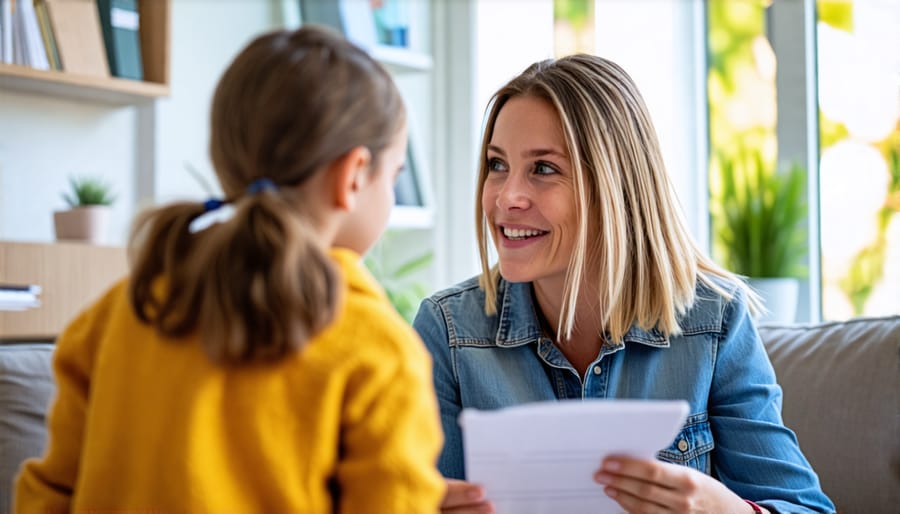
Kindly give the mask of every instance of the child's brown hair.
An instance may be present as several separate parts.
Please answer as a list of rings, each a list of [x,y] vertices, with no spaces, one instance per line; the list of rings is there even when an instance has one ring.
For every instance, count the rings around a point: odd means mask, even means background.
[[[298,30],[273,32],[254,39],[234,60],[220,80],[212,103],[210,155],[227,202],[235,207],[231,219],[196,232],[191,230],[192,222],[217,204],[183,202],[153,210],[139,217],[131,236],[132,274],[129,296],[138,317],[169,337],[180,337],[196,331],[211,358],[228,363],[276,359],[302,346],[334,318],[339,296],[339,279],[322,244],[316,240],[311,228],[316,219],[304,206],[302,185],[355,147],[366,147],[373,157],[370,169],[376,170],[378,156],[405,123],[405,109],[398,89],[386,71],[362,50],[329,29],[309,25]]]

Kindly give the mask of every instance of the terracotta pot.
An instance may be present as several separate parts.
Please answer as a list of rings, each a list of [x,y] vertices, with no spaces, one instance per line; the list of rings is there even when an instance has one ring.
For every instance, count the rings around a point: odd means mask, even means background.
[[[105,244],[111,209],[107,206],[85,206],[63,211],[54,211],[54,225],[57,240],[82,241],[94,244]]]

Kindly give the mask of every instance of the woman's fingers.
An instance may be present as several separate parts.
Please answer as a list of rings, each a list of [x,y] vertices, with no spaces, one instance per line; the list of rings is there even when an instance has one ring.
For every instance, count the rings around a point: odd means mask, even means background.
[[[613,499],[629,512],[656,513],[671,512],[670,506],[682,503],[683,493],[655,482],[629,475],[600,471],[593,476],[597,482],[605,486],[604,491],[609,497]]]
[[[594,474],[595,481],[604,485],[606,494],[612,498],[629,512],[678,513],[734,511],[734,507],[740,499],[715,480],[693,469],[659,461],[616,457],[605,459],[600,471]]]
[[[481,486],[464,481],[455,479],[446,479],[447,491],[441,505],[441,510],[442,514],[489,514],[494,512],[493,505],[485,499],[485,494],[484,490]]]
[[[603,473],[614,476],[625,477],[652,484],[661,488],[676,490],[690,493],[697,487],[689,468],[655,460],[638,459],[626,457],[611,457],[604,460],[600,470],[594,477]]]

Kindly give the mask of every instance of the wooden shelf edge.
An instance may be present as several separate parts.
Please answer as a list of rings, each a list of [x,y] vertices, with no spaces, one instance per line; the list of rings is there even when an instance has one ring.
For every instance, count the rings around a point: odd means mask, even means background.
[[[170,95],[169,85],[150,82],[144,82],[112,77],[108,78],[79,75],[53,70],[38,70],[18,65],[0,64],[0,87],[18,91],[64,97],[85,99],[104,103],[131,104],[147,102]]]

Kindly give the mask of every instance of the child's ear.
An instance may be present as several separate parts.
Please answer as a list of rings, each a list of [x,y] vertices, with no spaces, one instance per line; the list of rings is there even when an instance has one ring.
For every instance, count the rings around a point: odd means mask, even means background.
[[[371,161],[371,154],[367,147],[360,146],[352,149],[334,162],[330,171],[333,177],[333,205],[339,209],[349,211],[354,208],[357,194],[365,182]]]

